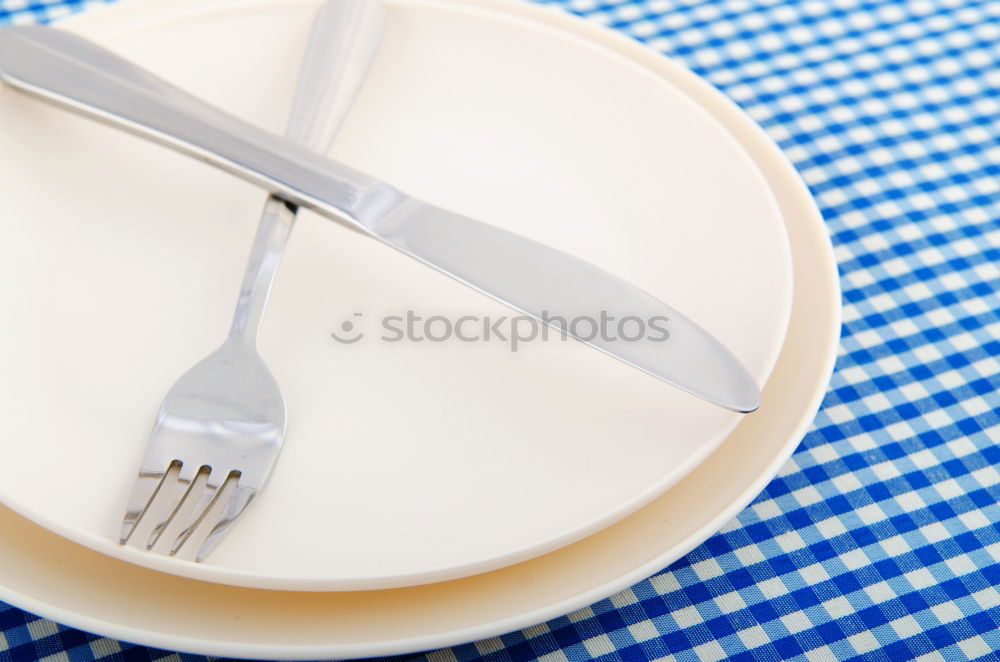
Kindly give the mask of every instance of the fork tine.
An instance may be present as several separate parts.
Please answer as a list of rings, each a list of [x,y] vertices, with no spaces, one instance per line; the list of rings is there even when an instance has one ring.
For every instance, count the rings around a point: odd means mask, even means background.
[[[174,542],[186,527],[188,522],[197,517],[204,507],[207,491],[209,501],[215,488],[210,485],[210,468],[203,466],[198,471],[180,499],[172,513],[158,532],[155,540],[149,540],[152,545],[150,549],[158,553],[168,553],[172,547]]]
[[[184,526],[177,529],[180,533],[175,534],[171,531],[171,544],[167,553],[172,556],[193,560],[194,554],[191,550],[192,546],[186,544],[195,532],[200,528],[216,507],[216,503],[223,494],[229,478],[234,472],[215,469],[214,468],[198,498],[197,506],[191,509],[184,521]]]
[[[128,502],[120,533],[119,544],[126,544],[135,530],[138,523],[156,496],[167,475],[167,471],[158,473],[154,472],[140,472],[138,477],[134,484]]]
[[[136,531],[133,536],[149,531],[145,541],[145,549],[152,550],[156,545],[165,531],[181,510],[183,505],[200,473],[198,468],[190,469],[182,464],[178,468],[174,482],[170,484],[170,473],[165,477],[163,486],[158,491],[140,521]]]
[[[201,562],[211,553],[224,538],[231,528],[233,524],[243,513],[256,494],[258,490],[238,484],[238,477],[231,477],[226,483],[231,485],[232,494],[226,498],[217,500],[225,506],[218,520],[210,520],[216,522],[212,529],[203,528],[208,530],[208,534],[200,544],[195,560]],[[220,497],[226,496],[220,490]]]

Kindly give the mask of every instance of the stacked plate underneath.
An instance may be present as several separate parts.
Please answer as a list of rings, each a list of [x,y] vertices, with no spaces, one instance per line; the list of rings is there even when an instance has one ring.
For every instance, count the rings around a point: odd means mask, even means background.
[[[0,346],[0,401],[13,403],[0,444],[0,599],[69,625],[151,646],[226,656],[277,658],[353,657],[423,650],[494,635],[567,613],[651,575],[710,536],[754,497],[790,455],[816,411],[831,371],[839,328],[839,290],[829,242],[809,193],[778,149],[737,107],[692,73],[620,35],[545,8],[502,0],[401,0],[390,4],[387,28],[371,73],[330,155],[427,200],[551,244],[615,272],[684,312],[725,343],[764,385],[762,408],[746,417],[709,405],[573,341],[532,339],[515,345],[508,334],[464,343],[426,325],[430,318],[492,324],[513,313],[431,270],[326,220],[304,213],[287,250],[265,325],[262,352],[284,390],[290,416],[285,448],[270,483],[238,527],[205,564],[189,563],[116,545],[121,512],[159,402],[171,382],[223,337],[264,193],[218,171],[0,88],[0,134],[1,221],[6,247],[0,277],[19,286],[0,293],[5,319]],[[275,131],[284,123],[314,3],[271,0],[133,0],[67,20],[62,24],[126,55],[202,97]],[[419,340],[386,331],[396,319],[420,318]]]

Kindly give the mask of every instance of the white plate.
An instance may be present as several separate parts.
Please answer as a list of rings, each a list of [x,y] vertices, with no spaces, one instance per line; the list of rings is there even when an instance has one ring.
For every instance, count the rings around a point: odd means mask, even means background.
[[[220,656],[311,659],[385,655],[431,649],[496,635],[570,612],[633,584],[680,557],[732,519],[764,486],[788,458],[809,425],[824,394],[834,362],[840,326],[840,296],[835,263],[822,220],[805,186],[775,145],[734,104],[689,72],[624,38],[574,21],[570,26],[589,39],[607,45],[678,86],[719,119],[740,140],[765,175],[788,222],[796,285],[788,336],[763,395],[764,407],[743,421],[712,456],[677,485],[629,517],[592,536],[540,558],[473,577],[405,589],[338,593],[267,591],[203,583],[129,565],[70,543],[0,506],[0,599],[74,627],[148,645]],[[477,0],[477,4],[560,25],[568,24],[560,14],[502,0]]]
[[[5,242],[0,268],[4,317],[0,347],[0,401],[8,404],[0,446],[0,502],[69,539],[125,560],[196,579],[276,589],[337,590],[397,587],[473,574],[537,556],[594,532],[645,505],[698,465],[743,418],[703,402],[575,342],[534,343],[512,353],[504,343],[387,343],[377,341],[379,317],[390,314],[506,316],[509,310],[378,244],[313,215],[303,217],[291,239],[264,328],[263,353],[287,396],[289,425],[284,451],[267,489],[210,562],[199,565],[119,547],[113,539],[158,404],[178,374],[215,347],[224,335],[262,200],[261,191],[203,165],[6,90],[0,90],[0,214]],[[780,213],[762,175],[730,133],[663,72],[677,68],[565,15],[516,5],[409,0],[391,3],[386,33],[369,80],[331,153],[418,196],[566,249],[625,277],[685,312],[729,346],[764,384],[785,338],[792,288],[790,255]],[[65,22],[219,105],[277,131],[282,125],[315,1],[137,0]],[[350,319],[370,336],[355,345],[338,345],[328,334]]]
[[[624,588],[668,565],[723,526],[761,490],[792,452],[809,425],[824,394],[835,357],[840,325],[840,296],[835,263],[822,220],[805,186],[775,145],[735,105],[694,75],[623,37],[526,4],[494,0],[476,0],[480,6],[571,29],[595,43],[603,44],[677,86],[725,125],[751,155],[773,189],[787,224],[794,262],[795,291],[787,340],[763,393],[764,407],[744,420],[712,456],[676,486],[630,516],[592,536],[540,558],[478,576],[405,589],[339,593],[265,591],[203,583],[129,565],[71,543],[0,507],[0,599],[71,626],[146,645],[222,656],[309,659],[384,655],[425,650],[495,635],[569,612]]]

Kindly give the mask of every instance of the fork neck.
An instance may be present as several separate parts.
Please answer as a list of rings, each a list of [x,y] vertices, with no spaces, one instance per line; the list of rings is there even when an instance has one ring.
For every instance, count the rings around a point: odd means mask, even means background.
[[[263,211],[246,269],[230,331],[230,339],[237,339],[247,346],[257,348],[261,323],[273,282],[284,248],[287,243],[296,215],[296,206],[276,197],[270,196]]]

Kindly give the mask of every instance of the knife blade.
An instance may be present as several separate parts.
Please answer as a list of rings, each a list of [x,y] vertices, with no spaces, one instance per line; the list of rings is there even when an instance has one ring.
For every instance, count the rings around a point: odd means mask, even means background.
[[[414,198],[377,179],[305,149],[281,137],[258,128],[200,100],[125,59],[77,35],[49,26],[16,26],[0,29],[0,80],[16,88],[192,156],[256,184],[294,204],[307,207],[385,243],[503,303],[662,380],[710,402],[738,412],[751,412],[760,406],[760,390],[750,372],[723,344],[687,317],[643,290],[581,259],[516,234]],[[581,318],[659,320],[657,337],[582,333],[571,321]]]

